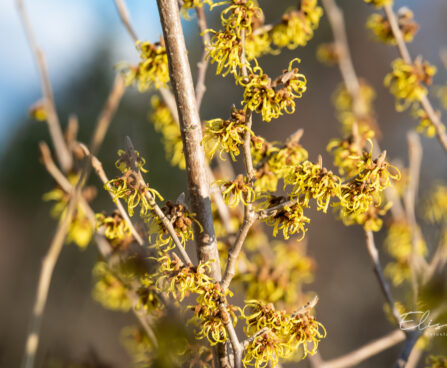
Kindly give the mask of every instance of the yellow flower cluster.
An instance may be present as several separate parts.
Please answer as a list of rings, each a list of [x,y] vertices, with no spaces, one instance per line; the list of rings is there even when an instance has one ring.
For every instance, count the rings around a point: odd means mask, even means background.
[[[386,249],[393,261],[389,262],[385,268],[385,274],[390,277],[394,285],[397,286],[401,285],[403,282],[411,279],[410,260],[412,253],[413,246],[411,226],[405,222],[394,222],[390,225],[384,244]],[[427,252],[427,248],[423,239],[421,239],[415,246],[415,253],[423,257]]]
[[[230,120],[224,120],[219,118],[210,120],[206,122],[204,136],[202,143],[206,143],[204,148],[211,159],[219,149],[219,157],[224,160],[223,154],[224,152],[229,153],[233,161],[236,161],[236,157],[240,154],[239,146],[243,145],[245,133],[250,132],[250,135],[254,136],[253,131],[246,126],[246,111],[233,108],[231,112],[231,116]],[[262,145],[262,142],[257,143]]]
[[[255,368],[261,368],[269,366],[275,367],[277,365],[279,358],[290,358],[300,347],[304,353],[301,358],[306,357],[309,353],[312,355],[316,353],[319,343],[326,335],[326,331],[323,325],[319,322],[307,311],[299,312],[292,314],[288,314],[284,311],[277,311],[272,304],[265,304],[256,300],[251,300],[246,302],[242,315],[246,322],[246,334],[251,335],[243,361],[244,366],[255,366]]]
[[[183,170],[184,170],[186,166],[183,149],[183,144],[179,125],[172,116],[172,115],[168,107],[162,102],[158,96],[153,96],[151,100],[152,108],[152,112],[149,117],[151,122],[152,122],[156,131],[162,134],[163,138],[162,141],[164,145],[167,160],[170,161],[171,165],[176,166]]]
[[[84,210],[80,204],[78,204],[71,223],[68,229],[66,240],[67,243],[74,243],[82,249],[85,249],[88,245],[94,232],[94,229]],[[54,201],[56,202],[51,209],[50,214],[53,218],[58,218],[62,221],[66,213],[67,206],[70,199],[70,194],[66,193],[62,188],[58,187],[48,192],[43,195],[43,200],[48,201]],[[88,187],[83,190],[82,195],[85,200],[90,201],[96,196],[96,189],[93,187]],[[70,175],[68,179],[74,186],[79,179],[79,175]]]
[[[241,202],[245,205],[254,201],[256,197],[254,191],[250,185],[247,181],[247,178],[242,175],[238,175],[234,181],[220,180],[215,182],[221,187],[222,191],[223,198],[229,207],[234,208]]]
[[[192,265],[184,265],[182,261],[174,254],[173,259],[167,255],[163,255],[156,260],[160,263],[158,271],[153,274],[144,276],[150,283],[154,282],[155,287],[158,292],[164,292],[171,296],[176,300],[181,301],[191,294],[197,294],[196,305],[187,307],[194,311],[194,315],[190,322],[200,323],[200,328],[197,335],[198,338],[207,338],[211,345],[221,342],[225,342],[228,338],[228,334],[225,325],[230,317],[234,325],[237,321],[236,312],[238,308],[227,304],[226,299],[227,295],[231,295],[230,290],[223,291],[219,283],[215,283],[205,272],[209,272],[210,262],[200,264],[197,267]]]
[[[350,177],[354,176],[358,171],[358,165],[362,153],[362,149],[365,145],[365,143],[369,137],[369,135],[365,136],[364,133],[361,137],[358,133],[355,137],[353,134],[344,139],[335,138],[330,141],[326,149],[334,156],[334,164],[338,169],[340,175]],[[365,133],[373,132],[368,130]]]
[[[252,32],[253,28],[253,24],[263,18],[262,10],[258,7],[256,2],[252,0],[231,0],[214,4],[214,6],[225,4],[230,4],[221,13],[221,20],[224,31],[206,30],[209,32],[214,33],[208,46],[208,57],[212,63],[217,62],[217,68],[216,74],[222,74],[224,77],[230,73],[236,78],[239,76],[243,67],[250,68],[248,61],[243,55],[243,38],[248,37]]]
[[[275,303],[280,302],[286,307],[295,306],[302,295],[301,289],[303,284],[311,282],[313,278],[313,273],[315,264],[312,258],[306,256],[303,244],[295,241],[289,241],[286,243],[277,241],[273,243],[273,258],[260,255],[250,256],[247,267],[247,271],[243,273],[240,277],[246,288],[246,297],[249,299],[257,299],[267,303]]]
[[[298,240],[302,240],[304,237],[307,230],[306,224],[310,223],[310,219],[304,215],[302,206],[298,203],[289,206],[285,206],[275,214],[275,215],[264,220],[268,225],[273,226],[273,236],[277,236],[278,232],[282,231],[283,236],[285,239],[289,239],[290,235],[297,234],[301,234]],[[268,208],[270,208],[281,203],[276,196],[269,200]],[[279,196],[279,200],[283,199]]]
[[[271,34],[272,44],[281,48],[286,47],[293,50],[299,46],[305,46],[309,40],[313,37],[314,31],[319,26],[319,21],[323,13],[322,8],[317,5],[317,0],[303,0],[299,10],[293,10],[289,11],[283,15],[281,23],[273,27]]]
[[[375,135],[373,130],[376,124],[374,114],[373,102],[375,98],[375,90],[363,80],[361,79],[357,99],[354,101],[351,95],[344,85],[341,85],[335,92],[333,96],[333,102],[337,111],[337,116],[342,125],[343,132],[347,135],[352,134],[355,124],[360,135],[367,134],[370,139]]]
[[[426,364],[425,368],[447,368],[447,357],[443,356],[439,356],[429,355],[426,360]]]
[[[128,170],[120,177],[111,180],[104,185],[105,189],[113,194],[114,200],[115,201],[121,198],[127,202],[129,216],[133,216],[136,207],[140,206],[140,216],[146,216],[149,211],[153,209],[154,201],[156,197],[163,201],[163,197],[154,189],[150,188],[147,184],[143,185],[137,173],[132,170]],[[147,194],[151,195],[148,198]]]
[[[153,43],[137,41],[136,46],[140,53],[140,63],[136,66],[132,66],[123,63],[123,64],[117,66],[124,72],[126,85],[136,84],[139,91],[143,92],[149,89],[153,85],[158,89],[166,86],[169,81],[169,74],[167,54],[164,44],[159,42]]]
[[[92,291],[93,298],[103,306],[108,309],[115,310],[128,311],[131,306],[131,302],[127,296],[127,288],[111,271],[108,265],[104,262],[99,262],[94,266],[93,273],[95,284]]]
[[[199,7],[203,7],[206,3],[207,4],[210,6],[214,5],[213,4],[213,0],[182,0],[182,9],[190,9]]]
[[[192,225],[194,221],[201,229],[201,225],[194,219],[194,214],[190,213],[184,205],[180,203],[174,203],[168,200],[165,205],[161,208],[164,214],[171,224],[172,224],[176,234],[183,245],[185,245],[188,240],[192,240],[194,236]],[[148,220],[157,228],[152,232],[158,236],[154,244],[159,248],[167,245],[167,249],[165,251],[172,249],[174,247],[172,238],[160,219],[156,216],[149,216]]]
[[[142,285],[138,288],[137,293],[139,298],[136,307],[137,310],[143,309],[147,313],[149,312],[160,311],[164,306],[159,296],[159,292],[157,288],[153,279],[146,277],[140,279]]]
[[[447,186],[438,183],[430,192],[431,193],[429,197],[426,202],[424,212],[425,217],[429,222],[434,223],[447,223]]]
[[[288,69],[284,71],[282,75],[273,81],[265,74],[259,66],[255,66],[250,74],[246,77],[240,77],[237,81],[244,89],[243,99],[242,104],[247,108],[253,111],[261,113],[264,121],[268,122],[281,116],[284,112],[291,114],[295,112],[295,98],[301,98],[306,89],[306,79],[304,75],[298,72],[298,68],[293,66],[294,62],[300,63],[299,59],[295,58],[289,64]]]
[[[126,326],[121,332],[121,341],[130,356],[131,357],[135,367],[141,368],[145,367],[149,367],[152,365],[153,361],[154,346],[152,344],[143,327]]]
[[[340,178],[329,171],[320,164],[314,164],[310,161],[306,161],[295,168],[295,170],[285,178],[285,185],[292,185],[293,187],[290,194],[291,198],[296,198],[303,207],[309,207],[309,202],[313,197],[316,201],[318,210],[322,210],[326,214],[331,197],[336,196],[340,196],[340,188],[341,182]]]
[[[104,213],[100,213],[96,214],[96,228],[99,229],[103,228],[105,237],[110,240],[112,245],[116,245],[122,242],[125,238],[129,238],[131,236],[131,232],[128,224],[123,218],[119,211],[115,210],[112,214],[108,216]]]
[[[233,326],[237,324],[237,317],[236,313],[240,309],[226,303],[226,295],[232,295],[229,290],[223,291],[219,283],[209,283],[200,290],[198,292],[197,305],[189,308],[194,309],[194,316],[191,321],[200,323],[200,329],[197,336],[200,339],[206,337],[212,346],[218,343],[223,343],[228,340],[228,333],[225,325],[231,320]]]
[[[340,53],[335,43],[323,43],[325,44],[320,44],[317,49],[317,54],[316,54],[318,61],[327,65],[333,65],[338,63],[340,59]]]
[[[391,92],[396,98],[396,110],[401,111],[407,109],[410,105],[417,106],[422,97],[427,95],[427,86],[431,84],[433,75],[436,73],[436,68],[427,62],[417,58],[412,64],[408,64],[402,59],[396,59],[392,64],[393,71],[385,77],[385,86],[389,87]]]
[[[397,43],[392,30],[389,22],[387,18],[380,14],[376,13],[371,15],[368,19],[366,26],[374,33],[376,40],[389,44],[395,45]],[[405,7],[400,9],[398,13],[398,24],[405,42],[411,42],[413,39],[419,28],[418,24],[413,20],[414,16],[413,12],[409,9]]]
[[[255,150],[253,155],[256,168],[254,187],[257,193],[264,192],[275,192],[277,189],[278,180],[286,177],[294,171],[295,167],[308,158],[308,152],[300,145],[296,139],[292,139],[280,148],[273,144],[265,144],[262,148],[264,150]]]
[[[393,2],[393,0],[363,0],[367,3],[369,3],[377,7],[378,8],[382,7],[386,5],[391,5]]]

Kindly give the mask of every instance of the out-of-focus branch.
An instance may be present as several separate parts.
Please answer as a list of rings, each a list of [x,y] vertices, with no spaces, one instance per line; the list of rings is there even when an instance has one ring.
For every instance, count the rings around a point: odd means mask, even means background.
[[[394,368],[405,368],[407,364],[407,362],[415,345],[419,338],[422,334],[418,329],[415,330],[410,332],[406,334],[406,339],[398,359],[397,360],[394,366]]]
[[[411,261],[412,284],[414,301],[417,301],[418,289],[418,272],[421,267],[421,262],[425,262],[417,253],[417,247],[423,239],[420,229],[417,224],[415,210],[415,204],[417,196],[419,183],[421,160],[422,162],[422,147],[417,133],[413,132],[409,132],[407,137],[409,152],[409,170],[408,187],[404,194],[404,201],[407,221],[411,231],[412,242]]]
[[[203,232],[195,225],[195,235],[199,260],[203,262],[214,260],[211,265],[211,276],[218,282],[221,278],[221,273],[217,248],[217,242],[215,237],[210,198],[208,177],[206,168],[205,155],[201,143],[202,139],[201,124],[196,101],[193,82],[183,33],[177,1],[173,0],[157,0],[169,62],[170,77],[176,101],[185,156],[188,185],[189,198],[192,211],[196,214],[196,218],[203,227]]]
[[[33,31],[23,0],[16,0],[16,3],[24,28],[29,43],[36,60],[40,75],[42,89],[44,100],[45,111],[47,115],[47,122],[49,131],[55,150],[58,161],[64,172],[68,172],[73,167],[73,160],[69,150],[65,142],[56,110],[55,102],[50,80],[44,55],[38,44]]]
[[[196,7],[197,21],[199,29],[203,44],[203,51],[201,59],[197,66],[197,78],[195,87],[197,104],[199,111],[204,94],[206,90],[205,82],[207,69],[209,64],[207,56],[207,47],[210,43],[210,37],[208,32],[204,32],[208,29],[207,24],[206,13],[203,5],[200,7]]]
[[[329,360],[317,366],[320,368],[344,368],[353,367],[373,356],[405,340],[405,333],[398,329],[378,339],[374,340],[352,352],[335,359]]]
[[[130,16],[125,0],[115,0],[115,4],[119,14],[121,20],[126,29],[135,44],[139,40],[131,24],[130,20]]]
[[[102,144],[111,122],[115,114],[126,88],[123,76],[121,74],[117,74],[111,91],[98,119],[94,134],[90,142],[90,151],[93,156],[97,154],[99,148]]]
[[[384,8],[386,15],[391,27],[394,37],[396,41],[399,52],[402,58],[406,63],[411,64],[412,60],[398,23],[398,21],[392,5],[385,5]],[[443,149],[447,152],[447,135],[445,131],[445,127],[438,115],[435,111],[431,103],[426,95],[421,97],[420,102],[428,117],[434,126],[436,131],[437,137]]]
[[[396,308],[389,284],[384,275],[380,260],[378,251],[374,241],[373,231],[365,231],[367,248],[369,254],[374,266],[374,269],[382,291],[389,306],[393,316],[397,325],[399,325],[401,320],[400,314]]]

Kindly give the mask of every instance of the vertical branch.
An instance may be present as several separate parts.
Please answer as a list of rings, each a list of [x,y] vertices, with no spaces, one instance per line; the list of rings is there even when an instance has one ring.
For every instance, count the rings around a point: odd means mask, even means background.
[[[196,84],[196,99],[199,111],[201,104],[206,88],[205,82],[207,69],[209,64],[207,56],[207,47],[210,43],[210,37],[208,32],[206,32],[207,28],[207,23],[205,10],[203,5],[200,7],[196,7],[196,11],[198,20],[198,25],[203,44],[203,51],[201,59],[198,65],[198,72]]]
[[[204,152],[200,143],[202,139],[201,124],[196,101],[193,82],[183,33],[177,1],[173,0],[157,0],[167,50],[171,81],[176,101],[185,156],[190,204],[192,209],[203,228],[202,233],[195,225],[195,238],[197,242],[197,249],[199,260],[203,262],[213,260],[211,267],[211,275],[216,281],[220,281],[221,275],[217,246],[213,223],[210,201],[209,185]]]
[[[42,90],[44,98],[45,111],[47,115],[47,122],[49,131],[59,163],[64,171],[67,172],[72,168],[73,160],[64,139],[59,120],[57,115],[54,97],[48,72],[44,55],[38,44],[33,32],[30,21],[22,0],[16,0],[16,4],[18,9],[29,44],[35,56],[40,75]]]

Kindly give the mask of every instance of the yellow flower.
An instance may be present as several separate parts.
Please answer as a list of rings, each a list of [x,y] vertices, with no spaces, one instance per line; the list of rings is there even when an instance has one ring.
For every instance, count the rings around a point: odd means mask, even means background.
[[[253,60],[257,58],[266,54],[273,53],[277,53],[271,49],[271,37],[268,31],[263,31],[255,32],[257,33],[252,33],[245,37],[245,52],[247,60]]]
[[[252,31],[252,26],[254,18],[262,18],[263,16],[262,11],[253,0],[233,0],[215,4],[215,6],[226,3],[231,4],[221,12],[221,18],[222,24],[228,32],[235,34],[237,37],[241,37],[242,31],[243,29],[248,36]]]
[[[369,3],[377,7],[378,8],[382,7],[386,5],[391,5],[393,2],[393,0],[363,0],[367,3]]]
[[[143,185],[140,180],[137,173],[131,170],[129,170],[120,177],[109,181],[104,186],[105,189],[113,194],[115,201],[120,198],[124,199],[127,203],[129,216],[133,216],[135,208],[140,205],[140,215],[144,216],[153,208],[155,199],[157,196],[161,201],[164,198],[154,189],[150,188],[147,184]],[[145,195],[148,193],[152,196],[151,200]]]
[[[192,226],[194,221],[202,230],[200,223],[195,219],[195,215],[189,212],[187,208],[185,208],[183,204],[167,201],[165,206],[161,208],[164,214],[171,224],[172,224],[176,234],[183,245],[185,245],[188,240],[194,239],[194,234]],[[167,245],[166,251],[174,248],[173,241],[171,236],[160,219],[156,215],[148,217],[147,220],[156,226],[156,230],[153,232],[158,236],[155,242],[155,246],[159,248],[159,247]]]
[[[446,222],[447,218],[447,186],[446,186],[438,182],[430,192],[430,196],[426,201],[424,212],[425,217],[429,222],[434,223],[439,223]]]
[[[273,251],[274,257],[267,257],[263,255],[251,256],[246,271],[239,276],[246,288],[246,294],[247,298],[252,299],[256,298],[266,303],[282,302],[286,307],[295,306],[302,294],[302,285],[313,281],[313,273],[315,265],[314,260],[305,254],[304,244],[291,240],[285,243],[277,241],[273,243]]]
[[[302,240],[304,237],[307,230],[306,224],[310,223],[310,219],[308,217],[304,216],[302,207],[297,203],[290,206],[286,206],[275,215],[264,220],[268,225],[274,226],[273,233],[273,237],[277,235],[279,231],[282,231],[283,236],[285,239],[289,239],[290,235],[297,234],[301,234],[298,240]]]
[[[340,58],[340,53],[335,43],[325,43],[319,45],[317,50],[317,54],[316,54],[318,61],[327,65],[333,65],[338,63]]]
[[[309,202],[311,198],[315,199],[317,203],[318,209],[326,213],[328,208],[331,197],[340,195],[340,189],[341,179],[319,164],[314,164],[309,161],[306,161],[295,168],[295,170],[285,178],[285,185],[294,185],[290,195],[293,198],[297,198],[300,204],[305,207],[309,207]]]
[[[423,134],[428,137],[431,138],[435,137],[437,133],[436,129],[434,125],[426,112],[426,111],[421,108],[416,108],[412,113],[412,114],[415,118],[420,120],[419,124],[416,129],[419,133]],[[442,125],[441,124],[441,128],[444,132],[446,126]],[[435,113],[439,116],[439,112],[435,112]]]
[[[413,64],[407,64],[403,59],[397,59],[392,63],[393,71],[385,77],[385,86],[389,87],[392,94],[394,94],[396,98],[396,108],[398,111],[402,111],[409,107],[412,104],[416,104],[420,101],[422,97],[427,95],[427,86],[431,84],[433,75],[436,73],[436,68],[427,62],[416,59]]]
[[[394,259],[385,268],[385,274],[390,277],[395,286],[399,286],[403,282],[411,279],[410,260],[413,248],[412,230],[408,223],[404,222],[393,222],[389,228],[384,242],[385,248],[389,254]],[[427,247],[422,237],[415,247],[416,254],[423,256],[427,253]]]
[[[72,222],[69,226],[67,233],[66,240],[67,243],[74,243],[82,249],[85,249],[89,244],[94,232],[94,229],[82,206],[78,204],[73,216]],[[48,201],[54,201],[56,202],[51,209],[50,214],[53,218],[58,218],[62,221],[66,213],[67,206],[70,199],[70,194],[66,193],[62,188],[58,187],[43,195],[43,200]],[[93,187],[88,187],[83,190],[82,195],[86,201],[91,201],[96,195],[96,189]],[[70,174],[68,179],[74,186],[79,179],[79,175]]]
[[[207,32],[213,33],[209,45],[207,45],[207,55],[212,65],[215,61],[217,64],[216,74],[220,74],[224,77],[230,73],[236,77],[240,75],[241,68],[244,64],[248,69],[250,65],[246,62],[242,63],[242,44],[240,39],[233,32],[227,31],[221,31],[207,30]]]
[[[104,228],[104,234],[106,238],[110,240],[114,244],[117,242],[122,241],[123,239],[131,236],[131,232],[128,224],[123,218],[119,212],[120,211],[115,210],[110,216],[106,216],[105,214],[101,213],[96,214],[96,225],[97,229]]]
[[[199,7],[203,7],[206,3],[207,4],[212,8],[213,2],[212,0],[183,0],[182,9],[190,9]]]
[[[295,61],[299,63],[300,59],[293,59],[289,64],[288,69],[283,72],[283,74],[272,82],[268,75],[263,73],[262,69],[257,64],[247,77],[240,77],[236,82],[244,88],[244,91],[242,104],[252,111],[258,112],[262,114],[262,119],[267,122],[277,118],[285,112],[291,114],[295,112],[295,104],[294,99],[301,98],[306,89],[306,79],[304,75],[298,72],[298,68],[293,66]]]
[[[389,44],[395,45],[397,43],[392,30],[389,22],[387,18],[380,14],[375,13],[371,15],[368,19],[367,24],[367,28],[371,29],[375,36],[376,40]],[[400,9],[398,13],[398,24],[405,42],[411,42],[413,39],[419,28],[418,24],[414,21],[413,16],[414,18],[413,12],[409,9],[405,7]]]
[[[281,48],[286,47],[293,50],[299,46],[305,46],[309,40],[313,37],[314,31],[319,26],[319,21],[323,13],[322,8],[317,5],[317,0],[305,0],[301,2],[301,9],[289,11],[283,15],[282,22],[274,27],[271,32],[272,42],[275,45]]]
[[[136,84],[140,92],[143,92],[147,90],[153,85],[157,88],[165,87],[169,81],[169,74],[167,54],[165,46],[161,43],[158,42],[153,44],[146,42],[137,41],[136,46],[140,53],[141,62],[136,66],[130,66],[124,63],[119,64],[118,68],[124,72],[126,85]]]
[[[158,96],[153,96],[151,100],[152,111],[149,115],[149,119],[152,123],[156,131],[162,134],[163,138],[162,141],[164,145],[167,159],[172,165],[184,170],[186,166],[183,149],[183,143],[181,138],[181,134],[178,122],[176,122],[167,106],[162,102]]]
[[[285,357],[288,351],[286,344],[281,341],[272,331],[268,330],[259,334],[250,342],[246,349],[246,352],[242,361],[244,367],[254,366],[256,368],[275,367],[278,363],[279,357]]]
[[[447,357],[443,356],[439,356],[429,355],[426,360],[426,364],[427,364],[425,368],[447,368]]]
[[[132,158],[128,155],[126,151],[120,149],[118,152],[119,159],[115,162],[115,167],[121,171],[123,173],[124,173],[132,168],[132,166],[131,162]],[[135,153],[138,169],[143,172],[145,173],[149,172],[144,168],[146,161],[144,158],[140,157],[140,155],[138,151],[134,151]]]
[[[317,351],[319,342],[324,338],[325,338],[327,333],[325,327],[319,322],[307,311],[303,313],[292,314],[290,321],[290,338],[289,342],[290,346],[293,350],[297,350],[301,346],[304,352],[303,359],[309,354],[314,355]],[[309,349],[310,343],[313,346]]]
[[[246,127],[246,111],[233,108],[231,114],[230,120],[224,120],[219,118],[210,120],[206,122],[204,136],[202,143],[206,143],[205,148],[211,159],[219,149],[219,158],[224,159],[222,155],[224,152],[229,153],[233,161],[236,161],[236,157],[240,154],[239,146],[243,144],[245,133],[248,132],[254,136],[254,132]]]
[[[108,265],[104,262],[97,262],[93,270],[93,275],[95,279],[95,284],[92,293],[93,298],[103,306],[108,309],[115,310],[128,311],[131,306],[131,302],[127,296],[127,288],[111,271]]]
[[[241,202],[245,205],[254,201],[256,197],[254,191],[251,187],[247,182],[247,179],[242,176],[244,175],[238,175],[234,181],[219,180],[215,182],[222,188],[222,193],[224,200],[231,209],[235,207]]]
[[[31,117],[37,121],[42,122],[47,120],[47,112],[45,108],[45,105],[44,100],[39,100],[39,101],[32,105],[29,110],[29,114]]]

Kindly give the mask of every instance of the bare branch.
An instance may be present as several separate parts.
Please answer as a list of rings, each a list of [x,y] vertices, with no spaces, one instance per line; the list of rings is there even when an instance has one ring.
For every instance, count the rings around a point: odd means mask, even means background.
[[[68,172],[72,168],[73,160],[64,139],[57,113],[52,89],[50,80],[44,55],[37,42],[27,13],[24,5],[23,0],[16,0],[16,4],[31,48],[36,60],[40,75],[43,95],[44,99],[45,111],[47,115],[47,122],[50,135],[55,149],[59,164],[60,164],[64,172]]]
[[[93,156],[97,154],[99,148],[102,144],[111,122],[115,114],[125,90],[125,84],[124,79],[122,75],[118,74],[115,79],[112,89],[98,119],[94,134],[90,142],[90,151]]]
[[[405,333],[398,329],[380,338],[375,340],[374,340],[352,352],[335,359],[327,361],[317,366],[320,368],[344,368],[353,367],[375,355],[405,340]]]
[[[202,136],[200,119],[197,106],[192,78],[180,17],[177,0],[157,0],[167,50],[171,81],[177,106],[184,150],[188,183],[189,198],[192,211],[196,214],[197,219],[203,228],[203,232],[195,225],[195,237],[197,244],[198,259],[202,262],[214,260],[211,265],[211,276],[218,282],[221,278],[221,273],[211,209],[208,178],[204,152],[201,144]]]
[[[138,38],[132,26],[130,21],[130,17],[129,13],[125,0],[115,0],[115,4],[119,14],[121,20],[126,29],[135,44],[138,40]]]

